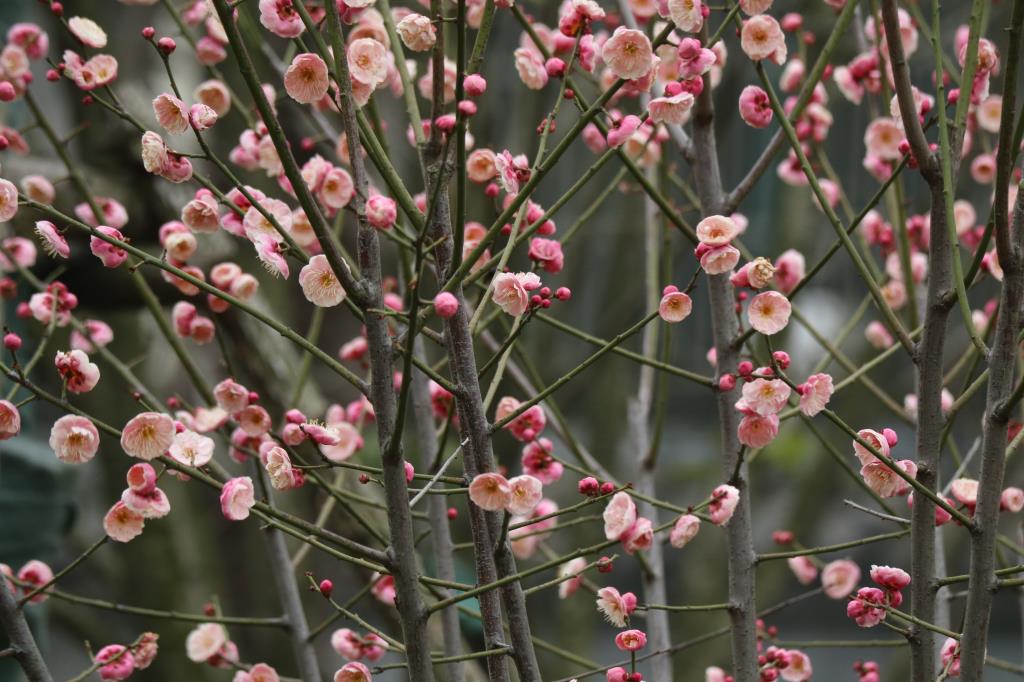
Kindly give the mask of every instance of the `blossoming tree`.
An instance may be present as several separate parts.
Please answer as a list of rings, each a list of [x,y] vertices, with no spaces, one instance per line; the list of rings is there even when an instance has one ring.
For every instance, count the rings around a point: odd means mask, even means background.
[[[0,568],[0,615],[11,656],[31,681],[54,679],[24,615],[46,599],[146,617],[137,639],[90,650],[92,665],[75,678],[128,679],[161,657],[182,656],[241,682],[279,680],[412,680],[689,679],[674,654],[728,636],[732,656],[696,662],[707,681],[810,680],[813,646],[875,646],[878,641],[787,642],[769,619],[809,598],[848,616],[847,627],[891,630],[913,680],[983,679],[985,669],[1024,670],[988,651],[992,605],[1021,584],[1023,547],[1009,517],[1024,510],[1024,492],[1005,475],[1022,438],[1018,337],[1022,333],[1024,204],[1018,165],[1024,126],[1017,100],[1024,0],[972,1],[965,26],[944,19],[942,6],[884,0],[725,0],[565,0],[555,8],[503,0],[433,0],[393,7],[388,0],[194,0],[183,5],[166,0],[155,10],[124,8],[141,35],[110,37],[85,4],[43,3],[49,22],[12,24],[0,57],[0,102],[32,118],[26,129],[0,129],[3,156],[36,151],[62,164],[59,174],[23,173],[5,157],[0,188],[0,289],[14,318],[5,329],[0,439],[26,438],[21,415],[45,403],[61,414],[47,426],[52,457],[75,469],[113,461],[127,486],[91,528],[96,542],[55,570],[39,559]],[[65,578],[123,543],[139,543],[197,489],[204,517],[260,527],[282,614],[262,619],[166,603],[161,610],[87,598],[62,589]],[[752,486],[750,465],[788,426],[807,434],[841,479],[849,517],[883,532],[807,547],[790,531],[763,527],[753,505],[786,492]],[[637,312],[608,340],[565,321],[579,287],[562,273],[598,207],[623,198],[623,188],[640,190],[645,208],[631,241],[643,245],[645,268],[622,292]],[[128,212],[124,196],[101,196],[42,101],[55,88],[64,88],[126,135],[116,140],[168,194],[158,230]],[[635,366],[635,396],[619,422],[633,454],[626,468],[587,448],[559,407],[560,391],[615,355]],[[111,272],[143,301],[182,383],[168,388],[122,354],[110,321],[82,316],[89,279],[68,286],[62,267]],[[661,477],[676,448],[664,425],[687,422],[688,410],[664,399],[674,382],[715,406],[714,482],[683,501]],[[810,254],[776,242],[762,256],[750,249],[763,225],[743,204],[758,186],[798,187],[821,227]],[[476,121],[503,111],[493,76],[514,72],[516,97],[532,91],[546,112],[527,150],[474,135]],[[557,608],[530,598],[538,593],[585,602],[603,630],[600,661],[537,635],[537,618]],[[846,261],[864,301],[840,330],[824,329],[795,303],[820,272]],[[695,565],[727,572],[727,592],[704,603],[674,604],[669,554],[693,552]],[[736,117],[763,135],[763,148],[733,187],[726,187],[715,124]],[[545,380],[530,338],[543,326],[587,346],[583,361]],[[279,672],[230,637],[248,627],[281,630],[291,645],[289,669]],[[840,135],[864,140],[863,166],[833,168],[827,145],[836,112],[863,111],[867,126],[844,125]],[[162,68],[142,107],[125,97],[120,70],[130,49]],[[766,606],[754,590],[759,571],[784,558],[795,595]],[[914,372],[915,388],[900,405],[872,370],[893,357]],[[713,333],[703,368],[683,368],[668,334],[696,343],[702,315]],[[841,398],[851,386],[868,391],[879,409],[872,425],[850,422]],[[560,213],[604,171],[617,171],[569,229]],[[259,339],[273,335],[294,347],[297,370],[270,378],[277,359]],[[784,350],[799,324],[825,353],[817,366]],[[850,559],[901,539],[903,568]],[[106,382],[122,387],[131,418],[87,395]],[[678,621],[702,615],[724,622],[682,641]],[[856,328],[877,353],[856,363],[844,349]],[[866,171],[873,196],[858,209],[847,186]],[[339,350],[327,345],[324,329],[358,326]],[[183,643],[159,635],[170,620],[192,624]],[[725,552],[690,546],[702,529],[720,537]],[[854,667],[861,682],[884,679],[877,661]],[[985,404],[980,426],[956,418],[973,402]],[[718,88],[729,71],[745,84],[737,99]],[[567,151],[583,143],[591,160],[574,168]],[[310,613],[327,605],[334,616],[311,628]],[[519,43],[510,56],[495,47],[507,33]],[[396,161],[396,149],[410,150],[412,173]],[[804,25],[812,16],[830,28],[819,36]],[[198,70],[203,80],[186,93],[184,75]],[[475,575],[459,581],[457,551]]]

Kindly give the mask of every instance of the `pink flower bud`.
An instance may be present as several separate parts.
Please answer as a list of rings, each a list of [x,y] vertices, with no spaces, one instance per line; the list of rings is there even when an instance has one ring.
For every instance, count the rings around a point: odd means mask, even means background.
[[[438,316],[444,319],[449,319],[455,315],[458,309],[458,301],[456,297],[449,292],[441,292],[435,297],[433,302],[435,311]]]
[[[3,338],[4,347],[13,352],[17,350],[22,346],[22,339],[17,334],[11,333],[7,333]]]
[[[162,37],[157,44],[161,53],[165,55],[170,55],[176,50],[176,44],[173,38],[167,37]]]
[[[470,74],[464,78],[463,82],[465,93],[471,97],[477,97],[481,95],[486,91],[487,85],[486,79],[478,74]]]
[[[332,581],[328,579],[323,579],[319,584],[319,590],[322,595],[326,598],[330,599],[333,589],[333,585]]]
[[[895,446],[898,442],[898,436],[895,431],[890,428],[885,428],[882,433],[886,440],[890,448]]]
[[[13,101],[17,95],[15,88],[10,82],[5,81],[0,83],[0,101],[7,102]]]
[[[735,387],[736,383],[736,379],[734,375],[730,374],[720,376],[718,386],[720,391],[727,392],[732,391]]]

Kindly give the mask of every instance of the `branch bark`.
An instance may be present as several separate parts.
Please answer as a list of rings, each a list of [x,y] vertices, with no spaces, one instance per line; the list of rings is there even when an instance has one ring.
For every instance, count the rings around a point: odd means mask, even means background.
[[[24,617],[11,591],[11,583],[0,576],[0,621],[9,641],[14,658],[19,662],[29,682],[52,682],[53,679]]]

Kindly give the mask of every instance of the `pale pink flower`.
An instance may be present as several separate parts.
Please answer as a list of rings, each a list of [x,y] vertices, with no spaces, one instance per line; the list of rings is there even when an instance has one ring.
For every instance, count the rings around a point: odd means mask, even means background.
[[[371,586],[370,591],[378,601],[394,607],[397,595],[394,577],[390,575],[385,575],[375,572],[370,579]]]
[[[692,311],[692,301],[689,295],[685,293],[677,291],[672,291],[664,295],[661,300],[659,306],[659,315],[664,322],[677,323],[682,321],[688,317]]]
[[[274,446],[267,451],[265,458],[265,468],[270,479],[272,485],[275,489],[282,490],[294,487],[294,470],[287,452],[282,447]]]
[[[143,494],[151,492],[156,488],[157,475],[155,469],[148,462],[143,462],[132,465],[125,476],[130,490]]]
[[[335,673],[334,678],[334,682],[372,682],[372,677],[369,669],[364,664],[354,661],[346,664]]]
[[[385,230],[390,229],[394,224],[397,218],[397,205],[394,199],[380,194],[377,194],[370,197],[366,204],[366,214],[367,220],[374,228]]]
[[[223,486],[220,497],[221,509],[224,517],[235,522],[246,519],[255,503],[253,482],[249,476],[229,479]]]
[[[76,415],[65,415],[57,420],[52,427],[49,439],[49,445],[59,460],[66,463],[77,464],[88,462],[94,457],[99,447],[100,441],[98,430],[89,419]]]
[[[137,644],[133,649],[136,670],[142,670],[148,668],[156,658],[158,651],[158,643],[159,635],[152,632],[145,632],[140,636]]]
[[[103,347],[109,344],[113,339],[113,331],[108,324],[100,320],[89,319],[82,321],[85,328],[81,333],[78,329],[72,330],[70,339],[71,347],[88,353],[94,352],[97,347]]]
[[[841,559],[829,563],[821,570],[821,580],[824,593],[831,599],[843,599],[853,592],[860,580],[861,572],[857,564],[847,559]]]
[[[773,276],[776,287],[784,294],[788,295],[804,277],[806,265],[804,256],[798,251],[791,249],[781,254],[774,263],[775,270]]]
[[[716,247],[727,245],[741,232],[734,220],[730,217],[719,215],[713,215],[704,218],[697,225],[695,229],[698,240],[707,246]]]
[[[648,519],[640,516],[621,539],[625,551],[629,554],[633,554],[637,551],[649,549],[653,542],[653,523]]]
[[[738,438],[742,444],[752,448],[759,448],[764,447],[771,443],[778,434],[779,424],[779,419],[777,415],[762,416],[755,413],[750,413],[745,415],[738,426]]]
[[[747,313],[748,321],[753,329],[765,335],[773,335],[783,330],[788,324],[792,308],[788,299],[778,292],[768,291],[759,294],[750,302]]]
[[[833,80],[839,90],[846,100],[858,106],[862,101],[865,90],[863,86],[852,74],[850,69],[847,66],[843,65],[835,68],[833,72]]]
[[[898,146],[905,136],[900,127],[894,119],[887,117],[880,117],[873,120],[866,129],[864,140],[868,153],[883,160],[890,161],[899,161],[902,156]]]
[[[21,426],[21,419],[20,414],[16,406],[8,400],[0,400],[0,441],[9,439],[19,434]]]
[[[798,581],[803,585],[808,585],[814,582],[818,575],[818,570],[815,564],[806,556],[799,556],[795,557],[790,557],[787,561],[789,567]]]
[[[86,46],[98,49],[105,47],[107,43],[107,36],[104,30],[94,21],[85,17],[75,16],[67,20],[68,27],[72,34]]]
[[[474,504],[487,511],[499,511],[504,509],[512,503],[512,487],[502,474],[490,472],[476,475],[469,487],[469,497]]]
[[[121,500],[127,508],[139,514],[145,519],[161,518],[170,513],[170,503],[165,493],[160,489],[154,486],[150,491],[140,492],[130,487],[125,489],[122,494]]]
[[[582,573],[586,567],[586,560],[581,557],[577,557],[559,566],[558,573],[558,577],[563,581],[559,583],[559,599],[566,599],[577,591],[582,584],[583,578]]]
[[[377,87],[387,79],[388,67],[387,50],[382,43],[372,38],[360,38],[351,42],[347,51],[350,73],[352,78],[372,89]]]
[[[712,500],[708,508],[709,514],[713,523],[720,526],[726,525],[732,517],[740,500],[740,494],[738,489],[733,486],[726,484],[722,484],[715,488],[712,494]]]
[[[159,124],[170,134],[180,134],[189,129],[189,110],[186,104],[170,93],[163,93],[155,98],[152,103],[154,113]]]
[[[130,456],[149,461],[161,456],[169,449],[173,442],[175,434],[175,424],[169,415],[153,412],[143,412],[132,418],[124,427],[120,440],[122,449]]]
[[[668,11],[668,15],[679,30],[688,33],[695,33],[699,31],[703,25],[703,21],[702,4],[701,0],[667,0],[666,7]],[[661,16],[665,16],[664,11]]]
[[[263,406],[252,403],[234,416],[240,427],[249,437],[259,437],[268,432],[272,427],[272,421],[268,412]]]
[[[128,255],[127,251],[97,236],[91,236],[90,241],[90,252],[100,260],[106,268],[117,268],[127,259]],[[101,225],[94,229],[107,238],[124,242],[124,235],[116,228]]]
[[[496,176],[498,172],[496,165],[496,154],[492,150],[485,148],[479,148],[474,150],[468,155],[466,167],[467,177],[473,182],[480,184],[488,182]]]
[[[741,117],[749,126],[756,128],[765,128],[771,123],[774,113],[771,107],[769,98],[766,92],[758,86],[751,85],[744,88],[739,98],[739,109]]]
[[[724,670],[717,666],[710,666],[705,669],[705,677],[704,682],[726,682],[727,676]]]
[[[513,156],[507,149],[495,156],[494,163],[498,178],[503,189],[510,194],[518,194],[521,182],[529,181],[531,173],[528,161],[524,155]]]
[[[199,102],[208,106],[216,112],[219,117],[222,117],[230,111],[231,105],[231,99],[230,92],[221,80],[211,79],[202,82],[195,89],[193,93],[193,98]]]
[[[227,635],[223,626],[218,623],[205,623],[198,626],[189,633],[186,639],[186,650],[187,656],[192,662],[202,663],[217,655],[227,642]]]
[[[320,444],[319,449],[322,455],[329,460],[335,462],[341,462],[348,459],[363,446],[363,439],[356,427],[347,422],[338,422],[331,425],[330,430],[337,438],[337,442],[333,445],[327,444]]]
[[[72,393],[83,393],[91,391],[99,381],[100,375],[99,367],[90,361],[88,355],[80,350],[74,349],[68,352],[58,351],[55,357],[55,365],[62,379],[67,390]]]
[[[596,604],[598,610],[609,623],[620,628],[626,627],[629,617],[636,608],[636,597],[631,593],[622,594],[614,587],[608,586],[598,590]]]
[[[363,648],[361,639],[356,631],[346,628],[341,628],[334,631],[331,636],[330,641],[332,648],[340,655],[349,660],[356,660],[362,657],[363,653]]]
[[[145,524],[145,518],[138,512],[130,508],[123,502],[119,500],[103,517],[103,530],[110,539],[120,543],[127,543],[142,535],[142,529]]]
[[[530,297],[529,292],[540,286],[540,278],[534,273],[498,273],[494,279],[492,299],[505,313],[517,317],[526,312],[530,303]]]
[[[703,270],[709,275],[717,275],[731,272],[739,260],[741,255],[738,249],[729,244],[708,248],[697,247],[701,252],[700,259],[700,263]]]
[[[22,582],[28,584],[21,588],[26,594],[39,587],[48,583],[54,578],[54,574],[51,568],[45,563],[39,560],[34,559],[29,561],[20,568],[17,574],[17,579]],[[29,602],[34,604],[43,602],[49,598],[50,588],[44,590],[30,599]]]
[[[857,432],[858,438],[870,444],[877,452],[886,457],[890,457],[890,444],[884,435],[872,429],[863,429]],[[863,466],[876,461],[879,461],[874,453],[855,439],[853,443],[854,452]]]
[[[759,378],[743,384],[741,403],[736,408],[745,411],[751,411],[763,417],[778,414],[787,404],[791,391],[790,386],[780,379],[771,379]]]
[[[280,678],[275,669],[264,663],[257,663],[251,667],[248,671],[238,671],[231,682],[279,682]]]
[[[543,495],[543,485],[540,480],[531,475],[520,475],[507,480],[510,491],[509,502],[505,505],[508,512],[515,515],[527,515],[531,513],[541,500]]]
[[[769,59],[780,65],[786,62],[787,50],[784,34],[776,19],[769,15],[761,14],[752,17],[744,23],[741,33],[741,47],[745,54],[753,61]]]
[[[972,509],[976,506],[977,502],[979,486],[979,482],[975,479],[959,478],[953,481],[950,486],[950,492],[955,499],[962,504]]]
[[[66,240],[53,223],[49,221],[42,220],[35,223],[35,231],[40,240],[44,251],[52,257],[61,257],[67,259],[70,255],[70,249]]]
[[[545,62],[541,54],[533,46],[517,48],[513,54],[515,67],[522,83],[531,90],[538,90],[543,89],[550,79],[545,66]]]
[[[8,43],[22,48],[30,59],[38,60],[46,56],[49,46],[48,35],[37,24],[26,22],[20,22],[12,25],[7,32]]]
[[[18,208],[18,194],[16,186],[11,182],[5,179],[0,179],[0,222],[6,222],[11,220],[17,212]]]
[[[637,519],[636,505],[628,493],[620,491],[613,496],[603,512],[604,527],[605,537],[609,540],[619,540],[633,525]]]
[[[865,337],[871,346],[879,350],[883,350],[892,346],[896,342],[888,330],[881,322],[876,320],[869,323],[865,329]]]
[[[801,385],[801,393],[799,406],[802,413],[809,417],[813,417],[825,409],[834,391],[832,376],[827,374],[819,373],[808,377],[807,381]]]
[[[695,538],[699,531],[701,522],[699,517],[692,514],[684,514],[679,517],[672,529],[670,533],[669,540],[672,547],[679,549],[684,547]]]
[[[312,258],[300,271],[298,279],[304,295],[307,300],[320,307],[332,307],[340,304],[346,297],[345,291],[324,255],[318,254]]]
[[[750,16],[765,13],[772,5],[774,0],[739,0],[739,4],[743,12]]]
[[[908,491],[908,485],[902,477],[880,459],[863,465],[860,472],[866,484],[881,497],[885,498],[905,495]],[[900,460],[894,463],[912,478],[916,475],[917,468],[915,463],[911,460]]]
[[[289,265],[282,252],[282,244],[274,235],[264,233],[255,235],[252,241],[258,258],[266,271],[275,277],[281,276],[287,279],[290,273]]]
[[[98,651],[94,659],[96,664],[102,664],[98,669],[101,680],[124,680],[131,676],[135,670],[135,662],[132,653],[123,645],[115,644],[105,646]]]
[[[977,106],[974,110],[979,127],[986,131],[993,133],[998,133],[1002,114],[1002,97],[999,95],[991,95]]]
[[[672,125],[684,125],[689,119],[691,110],[695,101],[694,97],[690,92],[682,91],[674,95],[655,98],[651,99],[648,106],[648,110],[652,121],[656,123],[661,122]]]
[[[812,679],[813,669],[810,658],[806,653],[796,649],[786,649],[789,664],[781,670],[781,678],[787,682],[806,682]]]
[[[411,11],[396,24],[396,31],[405,47],[416,52],[424,52],[430,50],[436,42],[436,30],[430,18]]]
[[[203,467],[211,461],[215,446],[213,439],[190,430],[186,429],[174,435],[173,442],[168,450],[168,454],[177,461],[192,467]]]
[[[627,143],[642,125],[642,121],[637,115],[626,115],[620,119],[616,120],[608,132],[607,141],[608,146],[612,148],[618,148]]]
[[[1020,512],[1024,507],[1024,491],[1020,488],[1011,486],[1003,490],[1000,497],[1000,509],[1004,511],[1008,511],[1012,513]]]
[[[144,167],[147,172],[159,175],[168,164],[168,150],[166,145],[162,138],[158,133],[151,131],[147,131],[142,135],[141,146],[142,150],[141,155]]]
[[[651,42],[643,32],[619,26],[603,45],[601,55],[602,59],[616,77],[627,80],[637,79],[641,78],[650,72],[654,65],[654,56]]]
[[[235,414],[248,406],[250,398],[250,393],[248,389],[233,379],[229,378],[217,384],[214,388],[214,396],[217,402],[218,406],[229,414]]]
[[[284,84],[287,94],[298,102],[307,104],[319,101],[326,95],[329,87],[328,67],[320,56],[312,53],[300,53],[294,57],[284,75]]]
[[[21,187],[24,194],[34,201],[44,204],[51,204],[54,200],[56,196],[56,191],[53,185],[48,179],[41,175],[32,174],[24,176],[21,181]]]
[[[616,635],[615,640],[616,645],[620,650],[634,652],[646,647],[647,637],[643,631],[635,629],[631,629],[620,632]]]
[[[318,197],[323,204],[329,208],[337,210],[343,208],[349,204],[355,192],[355,187],[351,176],[345,169],[338,167],[332,167],[325,174],[322,184],[318,193]]]
[[[260,0],[259,4],[260,16],[260,21],[263,26],[276,35],[283,38],[294,38],[302,34],[305,28],[300,16],[293,5],[293,0]]]

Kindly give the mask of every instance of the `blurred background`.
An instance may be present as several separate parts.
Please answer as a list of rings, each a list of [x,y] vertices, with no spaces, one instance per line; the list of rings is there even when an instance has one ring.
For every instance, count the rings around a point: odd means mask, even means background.
[[[136,606],[197,612],[213,600],[230,616],[274,616],[280,613],[257,523],[230,524],[220,515],[216,496],[206,488],[170,480],[163,483],[174,513],[148,524],[143,536],[127,545],[110,543],[59,584],[66,592]],[[106,435],[99,454],[89,465],[73,467],[58,463],[47,445],[49,427],[61,413],[38,401],[24,408],[22,436],[0,443],[0,560],[16,568],[35,557],[59,570],[102,536],[101,516],[120,495],[129,461]],[[750,466],[757,550],[772,551],[771,531],[789,528],[804,546],[836,543],[896,529],[892,524],[847,507],[844,498],[870,506],[871,500],[837,465],[820,441],[798,420],[791,420]],[[593,335],[609,339],[643,316],[643,195],[627,180],[616,195],[589,216],[567,250],[566,269],[544,283],[573,288],[572,303],[558,305],[551,314]],[[67,145],[95,194],[121,200],[131,217],[124,230],[135,244],[157,254],[158,226],[175,218],[194,190],[155,179],[141,167],[137,132],[98,106],[83,107],[73,85],[45,83],[39,71],[33,89],[59,135],[80,130]],[[53,260],[40,256],[36,274],[60,277],[81,300],[77,315],[104,319],[115,329],[113,349],[160,397],[195,397],[186,377],[121,270],[99,269],[79,235],[71,235],[73,258],[56,274]],[[193,664],[183,654],[189,624],[124,615],[54,600],[27,610],[55,677],[66,680],[90,665],[86,648],[133,641],[145,629],[160,633],[161,654],[140,680],[227,680],[234,673]],[[719,479],[717,414],[704,389],[669,376],[657,394],[664,412],[657,494],[682,507],[704,499]],[[637,389],[638,366],[612,353],[553,396],[577,440],[623,482],[635,478],[639,455],[630,439],[625,408]],[[509,12],[499,12],[484,67],[490,87],[470,128],[478,146],[534,155],[539,124],[558,95],[553,83],[539,94],[525,90],[511,64],[522,31]],[[65,13],[88,15],[105,27],[121,69],[114,88],[129,110],[153,127],[150,99],[169,88],[158,56],[138,37],[141,26],[155,25],[158,35],[179,35],[164,6],[138,7],[111,2],[67,0]],[[806,189],[788,187],[770,170],[740,208],[751,224],[742,239],[751,252],[772,259],[794,247],[813,265],[835,240],[834,232]],[[239,381],[260,393],[274,416],[287,407],[302,358],[283,339],[230,311],[216,319]],[[611,644],[615,631],[597,616],[592,596],[584,590],[562,603],[551,590],[530,599],[535,634],[599,666],[620,658]],[[735,114],[741,88],[757,80],[731,31],[725,31],[731,61],[716,92],[718,141],[725,186],[733,187],[763,150],[774,130],[753,130]],[[669,604],[722,602],[727,592],[723,533],[709,527],[686,549],[666,551]],[[862,166],[868,110],[848,103],[828,84],[834,126],[822,149],[843,180],[844,196],[857,211],[879,187]],[[841,253],[799,298],[799,307],[825,338],[834,339],[860,306],[865,289]],[[204,268],[230,258],[264,280],[255,303],[299,331],[309,329],[311,310],[296,286],[267,278],[250,252],[225,233],[203,239],[197,260]],[[860,631],[845,615],[845,604],[818,595],[768,619],[785,642],[890,637],[884,630]],[[521,348],[545,385],[592,353],[592,347],[544,324],[530,324]],[[893,454],[913,458],[914,430],[857,383],[838,394],[831,405],[855,428],[895,428],[902,438]],[[906,648],[844,649],[807,649],[819,675],[855,680],[855,660],[877,660],[887,681],[908,679]],[[692,317],[670,330],[669,362],[707,375],[711,333],[705,293],[700,283]],[[229,627],[244,662],[268,662],[284,675],[296,675],[286,635],[272,629]],[[395,163],[414,192],[422,191],[400,101],[382,89],[375,98]],[[139,410],[127,387],[101,364],[104,377],[95,391],[74,399],[83,409],[119,426]],[[989,653],[1017,663],[1022,659],[1021,602],[1007,589],[996,602]],[[66,173],[39,132],[27,129],[28,155],[3,154],[3,176],[15,182],[30,172],[61,179]],[[305,585],[304,571],[333,580],[341,601],[360,591],[370,576],[312,551],[296,566],[296,579]],[[298,405],[311,416],[356,397],[351,388],[315,365]],[[51,36],[51,57],[73,46],[44,7],[32,0],[0,2],[0,30],[18,21],[38,21]],[[729,666],[728,640],[721,637],[675,655],[676,679],[700,681],[707,665]],[[597,158],[576,142],[533,198],[547,207]],[[758,607],[765,607],[805,591],[782,561],[765,563],[758,571]],[[823,356],[822,348],[798,325],[793,323],[775,344],[793,356],[792,377],[806,376]],[[830,32],[835,12],[820,0],[779,0],[771,13],[798,12],[821,44]],[[854,558],[866,573],[872,563],[909,567],[909,544],[891,541],[821,558]],[[913,389],[912,364],[898,352],[870,375],[899,404]],[[621,168],[614,160],[554,218],[561,232],[574,224]],[[663,237],[672,272],[664,280],[684,285],[696,267],[687,242],[670,226]],[[724,613],[672,614],[672,641],[681,642],[728,624]],[[320,345],[332,354],[360,330],[344,307],[327,310]],[[951,437],[963,453],[979,439],[982,397],[966,406]],[[281,115],[294,141],[312,132],[265,62],[262,76],[278,88]],[[602,539],[599,522],[554,535],[546,544],[560,554]],[[593,581],[642,594],[638,563],[627,558]],[[277,497],[286,510],[315,519],[326,497],[311,487]],[[207,77],[182,40],[172,62],[184,94]],[[943,529],[950,574],[966,572],[966,534],[950,525]],[[224,158],[246,125],[232,112],[207,137]],[[365,618],[394,635],[401,634],[393,611],[367,596],[356,607]],[[215,344],[200,348],[186,340],[211,383],[229,375]],[[951,55],[953,30],[966,22],[970,3],[947,3],[943,8],[943,44]],[[245,34],[282,54],[282,42],[257,28],[255,1],[240,6]],[[871,312],[855,326],[842,349],[857,364],[876,355],[862,334]],[[992,188],[975,184],[965,170],[957,197],[971,200],[983,221]],[[986,34],[1005,52],[1001,27],[1010,11],[1005,0],[990,4]],[[520,445],[503,432],[495,437],[495,454],[512,471],[519,471]],[[478,186],[470,186],[469,216],[488,225],[497,213]],[[539,652],[547,680],[591,667]],[[563,506],[576,502],[576,476],[569,472],[545,493]],[[909,214],[927,210],[923,183],[911,172],[905,182]],[[557,22],[557,3],[521,0],[522,8],[549,26]],[[925,36],[913,61],[915,81],[923,87],[932,80]],[[32,123],[23,104],[0,107],[3,124],[21,130]],[[850,440],[822,419],[815,426],[852,463]],[[3,321],[27,339],[39,337],[40,324],[17,319],[9,302]],[[322,599],[303,596],[312,626],[332,615]],[[670,143],[662,147],[669,167],[689,182],[691,171]],[[180,295],[153,271],[144,272],[169,308]],[[469,540],[464,500],[451,498],[460,515],[453,527],[456,543]],[[953,322],[948,343],[950,364],[964,352],[966,339]],[[456,553],[459,581],[474,582],[471,551]],[[329,646],[329,632],[319,638],[325,672],[344,662]],[[279,196],[279,189],[261,173],[238,172],[246,182]],[[334,513],[327,527],[358,537],[360,532],[343,514]],[[66,211],[81,199],[65,181],[56,204]],[[845,63],[859,51],[853,34],[841,46],[834,63]],[[34,216],[23,210],[8,228],[29,236]],[[33,380],[54,389],[56,375],[45,360]],[[976,309],[996,292],[988,281],[971,294]],[[356,462],[378,463],[372,432]],[[0,681],[20,680],[14,662],[0,659]],[[236,93],[245,93],[230,59],[221,65]],[[339,485],[373,496],[348,470]],[[574,461],[570,448],[549,430],[557,456]],[[410,441],[405,453],[418,467],[435,453],[419,453]],[[467,641],[479,647],[479,625],[464,619]],[[1021,484],[1018,458],[1011,460],[1006,484]],[[690,203],[678,187],[663,188],[682,209]],[[220,442],[217,458],[242,476],[243,466],[229,461]],[[564,105],[560,130],[568,129],[577,113]],[[526,397],[511,380],[498,394]],[[66,328],[51,342],[53,350],[67,348]],[[1017,519],[1006,519],[1004,533],[1018,537]],[[333,160],[334,140],[323,140],[319,150]],[[959,624],[962,600],[952,601],[953,625]],[[991,148],[996,140],[978,135],[975,148]],[[1012,679],[1013,674],[990,670],[986,680]],[[401,670],[379,675],[385,681],[405,679]],[[526,268],[525,253],[517,253],[511,267]],[[827,369],[839,380],[848,374],[834,363]],[[224,189],[228,185],[212,168],[204,169]],[[386,255],[393,273],[396,255],[391,244]],[[544,573],[527,581],[528,586],[554,577]],[[351,224],[344,237],[353,250]],[[949,389],[959,394],[962,376]]]

